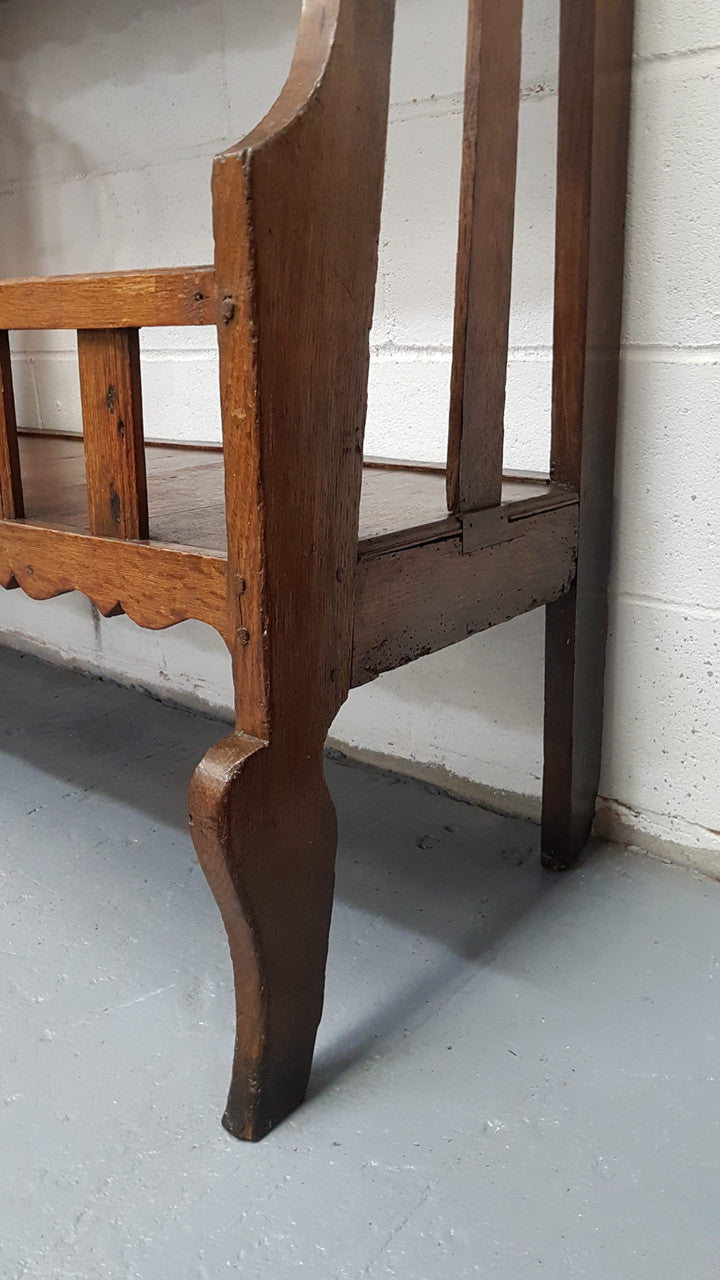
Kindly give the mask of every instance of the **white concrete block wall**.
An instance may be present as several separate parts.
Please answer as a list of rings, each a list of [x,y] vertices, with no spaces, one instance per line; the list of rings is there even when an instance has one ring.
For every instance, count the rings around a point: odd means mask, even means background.
[[[720,193],[716,177],[720,107],[720,13],[714,0],[637,0],[627,284],[603,796],[599,822],[606,832],[670,853],[689,846],[695,860],[720,871],[720,806],[717,801],[720,707],[720,431],[720,272],[716,248]],[[6,0],[0,54],[0,274],[29,274],[210,261],[209,159],[252,126],[271,102],[289,65],[299,6],[296,0],[95,0]],[[444,453],[449,378],[466,0],[398,0],[387,177],[373,346],[367,452],[440,461]],[[353,694],[334,726],[334,739],[355,752],[370,752],[518,810],[536,812],[541,772],[542,616],[540,611],[386,677]],[[557,0],[527,0],[506,458],[511,465],[538,468],[547,464],[549,424]],[[103,620],[78,596],[38,605],[14,591],[0,597],[0,626],[9,642],[139,683],[173,698],[229,708],[229,661],[213,632],[192,623],[161,634],[141,632],[125,619]],[[154,438],[218,439],[216,354],[211,331],[157,331],[143,334],[146,427]],[[13,343],[22,423],[68,431],[80,426],[74,346],[65,334],[19,335]]]

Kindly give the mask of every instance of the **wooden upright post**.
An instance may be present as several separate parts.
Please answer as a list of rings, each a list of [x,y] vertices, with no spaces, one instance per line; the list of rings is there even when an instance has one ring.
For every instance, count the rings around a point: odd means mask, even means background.
[[[90,532],[97,535],[128,539],[146,539],[148,535],[148,506],[143,433],[138,330],[134,329],[78,330],[78,342]]]
[[[551,478],[578,489],[580,526],[577,577],[572,592],[547,608],[545,748],[542,845],[545,866],[566,868],[580,852],[591,831],[600,772],[607,605],[622,299],[632,28],[632,0],[562,0],[561,11],[554,360]]]
[[[498,505],[501,495],[505,398],[512,269],[521,57],[522,0],[470,0],[466,66],[463,147],[447,473],[448,509],[457,513]]]

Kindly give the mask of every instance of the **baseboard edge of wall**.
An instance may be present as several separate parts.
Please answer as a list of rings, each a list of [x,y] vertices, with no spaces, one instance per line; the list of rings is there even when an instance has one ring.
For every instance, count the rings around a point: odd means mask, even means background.
[[[457,775],[441,765],[391,755],[351,745],[331,736],[327,742],[327,750],[331,756],[335,754],[341,758],[361,763],[387,772],[418,781],[431,788],[465,802],[504,816],[528,820],[538,824],[540,817],[541,797],[501,789]]]
[[[142,693],[167,705],[215,720],[224,725],[234,724],[233,708],[220,706],[206,698],[196,690],[166,686],[151,673],[134,677],[115,669],[107,663],[98,661],[92,654],[83,652],[71,653],[56,645],[20,631],[0,629],[0,646],[88,678],[107,682]]]
[[[720,833],[681,818],[652,813],[639,812],[615,800],[599,796],[597,806],[593,833],[599,838],[622,846],[630,851],[670,864],[678,865],[713,879],[720,880]]]
[[[624,848],[631,853],[679,866],[720,881],[720,834],[682,818],[672,818],[659,814],[638,812],[620,802],[599,796],[593,831],[594,836]],[[329,738],[327,746],[330,754],[415,780],[460,800],[505,816],[540,823],[541,797],[495,788],[455,774],[440,765],[394,756],[348,744],[339,739]]]
[[[593,835],[635,853],[682,867],[720,881],[720,832],[690,822],[684,818],[640,812],[611,798],[599,796]],[[462,801],[504,816],[540,823],[540,796],[501,789],[457,775],[439,764],[422,762],[358,747],[331,736],[327,743],[328,753],[414,780]],[[68,655],[57,647],[18,632],[4,631],[0,636],[0,643],[12,649],[89,676],[133,688],[166,703],[226,723],[231,719],[229,712],[205,701],[201,696],[175,693],[152,680],[130,680],[83,655]]]

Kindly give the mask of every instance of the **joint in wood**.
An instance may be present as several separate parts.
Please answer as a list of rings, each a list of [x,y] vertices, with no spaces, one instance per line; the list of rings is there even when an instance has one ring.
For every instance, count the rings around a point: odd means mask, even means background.
[[[578,493],[570,486],[549,484],[543,491],[526,498],[479,510],[466,512],[459,517],[462,523],[462,548],[464,554],[470,554],[485,547],[496,545],[522,536],[521,525],[527,521],[578,504]]]
[[[517,509],[512,511],[508,515],[509,522],[514,523],[525,520],[542,512],[548,512],[557,510],[567,506],[578,505],[579,499],[577,491],[568,486],[564,486],[564,492],[556,492],[553,496],[543,499],[541,507],[536,503],[525,504],[521,503],[515,504]]]
[[[499,506],[462,514],[461,518],[462,524],[462,551],[464,555],[472,554],[482,549],[509,541],[516,536],[510,528],[507,514]]]

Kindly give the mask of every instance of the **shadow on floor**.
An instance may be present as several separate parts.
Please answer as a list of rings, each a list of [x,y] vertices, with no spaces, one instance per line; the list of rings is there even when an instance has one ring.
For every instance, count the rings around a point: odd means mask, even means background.
[[[366,766],[332,759],[327,762],[328,781],[338,811],[340,835],[335,896],[351,910],[334,919],[329,977],[332,983],[332,949],[342,947],[344,959],[359,929],[366,934],[380,918],[406,936],[400,951],[408,956],[408,971],[381,992],[361,1021],[343,1028],[328,1027],[319,1049],[310,1092],[317,1095],[349,1067],[376,1051],[379,1043],[396,1034],[441,995],[449,995],[481,964],[491,963],[498,946],[557,887],[558,879],[540,870],[538,828],[530,822],[504,818],[438,793],[425,785]],[[151,823],[186,831],[186,795],[191,772],[209,746],[224,735],[228,727],[209,717],[161,704],[144,694],[60,668],[7,650],[0,652],[0,677],[5,693],[0,721],[0,757],[5,777],[12,777],[12,761],[21,759],[32,769],[20,793],[11,787],[0,796],[0,826],[47,802],[48,779],[60,782],[59,795],[96,793],[146,814]],[[152,888],[152,878],[168,872],[150,856],[143,868]]]

